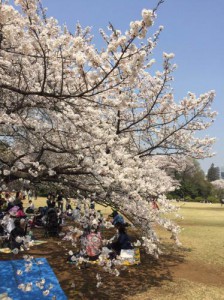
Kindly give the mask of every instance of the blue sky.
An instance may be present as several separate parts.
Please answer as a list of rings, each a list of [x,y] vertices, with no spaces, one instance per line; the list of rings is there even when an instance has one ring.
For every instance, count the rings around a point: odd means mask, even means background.
[[[205,133],[218,139],[213,149],[217,154],[212,158],[199,161],[202,167],[206,172],[213,161],[217,166],[223,166],[224,132],[223,124],[224,108],[223,104],[224,92],[224,40],[223,36],[224,26],[224,20],[223,16],[224,8],[224,0],[166,0],[160,7],[158,13],[158,17],[154,27],[154,31],[160,25],[165,26],[159,41],[158,46],[153,55],[158,62],[158,69],[160,68],[160,64],[163,51],[168,52],[175,52],[175,57],[174,62],[178,64],[178,68],[174,75],[175,80],[173,85],[177,101],[185,96],[188,91],[194,92],[198,95],[212,89],[216,90],[216,98],[213,107],[219,114],[214,125]],[[124,31],[129,28],[129,24],[131,20],[137,20],[141,18],[141,10],[145,8],[149,9],[154,8],[157,2],[156,0],[114,0],[110,1],[102,0],[43,0],[44,6],[48,8],[47,16],[53,16],[58,19],[60,24],[66,23],[70,30],[73,31],[74,25],[78,20],[84,26],[93,26],[92,32],[95,36],[94,43],[100,48],[102,44],[98,31],[99,28],[106,29],[109,21],[118,29]]]

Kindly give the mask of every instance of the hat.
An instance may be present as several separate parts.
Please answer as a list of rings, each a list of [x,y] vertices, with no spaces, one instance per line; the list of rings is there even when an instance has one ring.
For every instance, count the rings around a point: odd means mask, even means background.
[[[109,214],[109,217],[115,217],[118,213],[115,209],[110,216]]]

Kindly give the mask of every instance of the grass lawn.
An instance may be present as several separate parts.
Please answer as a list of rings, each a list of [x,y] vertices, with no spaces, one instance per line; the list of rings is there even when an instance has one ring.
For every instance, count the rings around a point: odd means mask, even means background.
[[[183,216],[185,218],[178,223],[184,228],[181,235],[182,244],[191,249],[188,259],[192,260],[196,260],[201,262],[207,264],[215,265],[224,267],[224,207],[221,208],[220,204],[210,204],[186,203],[181,209],[181,213]]]
[[[172,272],[173,280],[165,283],[159,288],[154,286],[146,293],[129,299],[155,299],[160,300],[164,299],[191,300],[219,300],[224,299],[224,211],[224,206],[222,207],[218,204],[192,203],[181,203],[180,213],[184,218],[177,223],[183,228],[180,238],[183,245],[178,251],[179,254],[183,253],[183,261],[178,265],[170,267],[170,271]],[[166,246],[165,249],[175,249],[171,244],[166,233],[162,232],[163,242]]]
[[[35,200],[33,200],[33,202],[35,206],[35,208],[37,208],[41,206],[46,206],[46,202],[47,198],[45,197],[39,197]],[[103,215],[107,216],[107,215],[111,214],[112,210],[110,207],[106,207],[98,204],[96,204],[96,210],[102,210],[100,211],[104,214]],[[25,200],[24,202],[24,206],[25,208],[28,207],[28,200]],[[71,201],[72,208],[73,207],[75,207],[76,202]],[[65,200],[64,202],[64,209],[65,207]]]

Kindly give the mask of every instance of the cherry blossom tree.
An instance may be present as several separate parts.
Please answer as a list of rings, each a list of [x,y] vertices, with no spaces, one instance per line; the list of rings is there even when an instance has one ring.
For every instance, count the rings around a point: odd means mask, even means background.
[[[99,203],[107,204],[118,209],[129,218],[141,230],[146,249],[157,256],[158,239],[150,224],[153,221],[171,231],[175,241],[179,228],[169,220],[160,216],[175,209],[166,199],[165,194],[175,189],[178,184],[170,175],[169,170],[183,164],[186,157],[203,158],[211,155],[210,148],[215,140],[208,137],[198,138],[196,134],[210,126],[216,114],[210,110],[214,97],[214,90],[198,96],[190,92],[179,102],[175,101],[171,85],[173,79],[172,74],[176,67],[172,62],[174,54],[163,53],[163,69],[153,74],[150,67],[156,62],[151,57],[162,29],[162,25],[151,38],[148,33],[154,22],[158,6],[153,10],[143,9],[140,20],[131,22],[128,30],[124,33],[110,25],[108,32],[99,29],[106,46],[98,50],[92,42],[93,37],[89,27],[83,29],[78,22],[74,33],[70,32],[66,26],[61,27],[53,17],[48,18],[44,10],[38,0],[15,0],[15,5],[19,5],[18,9],[2,0],[0,8],[0,120],[1,146],[4,150],[0,158],[1,177],[4,183],[21,178],[35,183],[59,183],[73,191],[78,190],[94,195]],[[149,200],[153,196],[158,197],[159,211],[153,210]]]
[[[212,182],[211,182],[213,186],[217,189],[219,189],[224,190],[224,180],[222,179],[218,179],[220,180],[216,180]]]

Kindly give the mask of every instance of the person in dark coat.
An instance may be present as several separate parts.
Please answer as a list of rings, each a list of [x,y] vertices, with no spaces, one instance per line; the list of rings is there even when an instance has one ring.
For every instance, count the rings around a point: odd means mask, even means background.
[[[114,254],[115,256],[120,255],[121,250],[124,249],[124,250],[133,249],[132,245],[130,241],[130,239],[127,233],[126,234],[126,229],[125,225],[121,223],[117,223],[116,226],[116,227],[118,230],[118,237],[116,241],[112,243],[107,246],[108,248],[114,251]]]
[[[63,212],[63,200],[64,196],[62,191],[60,191],[57,196],[57,205],[59,209]]]
[[[22,241],[20,242],[18,242],[17,237],[24,237],[25,235],[25,230],[21,227],[20,220],[21,219],[15,219],[14,223],[15,227],[11,232],[10,235],[10,243],[11,249],[17,248],[20,249],[20,248],[23,243]]]

